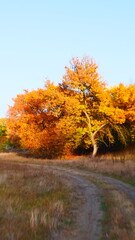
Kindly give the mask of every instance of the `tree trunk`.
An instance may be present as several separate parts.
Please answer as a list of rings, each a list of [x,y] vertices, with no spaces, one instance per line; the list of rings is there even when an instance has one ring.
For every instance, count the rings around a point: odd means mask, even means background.
[[[93,150],[92,155],[93,159],[96,155],[98,150],[98,147],[96,141],[93,145]]]
[[[91,138],[93,149],[92,157],[94,158],[96,156],[98,149],[98,145],[96,139],[95,141],[95,137],[97,134],[106,124],[104,124],[100,126],[99,129],[98,129],[93,133],[91,133]]]
[[[92,130],[91,122],[90,117],[87,112],[88,111],[84,111],[85,115],[87,119],[87,123],[89,131],[92,144],[93,148],[92,158],[93,156],[93,159],[96,155],[98,150],[98,145],[96,139],[95,141],[95,136],[96,136],[99,131],[100,133],[100,131],[103,127],[107,125],[106,123],[102,125],[93,133]]]

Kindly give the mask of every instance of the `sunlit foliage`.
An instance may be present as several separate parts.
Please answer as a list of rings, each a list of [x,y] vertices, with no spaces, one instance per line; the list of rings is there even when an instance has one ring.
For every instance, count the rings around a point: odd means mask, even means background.
[[[22,148],[28,149],[36,155],[50,158],[59,157],[69,154],[78,148],[87,149],[93,146],[93,157],[96,155],[101,143],[106,145],[109,143],[113,144],[117,138],[125,145],[127,141],[127,131],[131,136],[133,142],[135,138],[135,85],[125,86],[122,84],[114,88],[108,89],[98,72],[98,65],[91,59],[87,57],[81,59],[73,58],[70,63],[69,67],[65,67],[66,71],[62,83],[56,86],[49,81],[46,81],[44,88],[31,91],[25,90],[23,94],[19,94],[14,100],[14,105],[9,108],[9,117],[7,123],[8,134],[12,141]]]
[[[125,125],[128,130],[130,133],[131,141],[134,142],[135,140],[135,84],[131,84],[128,86],[123,85],[122,83],[118,85],[120,86],[113,87],[111,90],[111,94],[115,108],[119,108],[123,110],[125,117]]]

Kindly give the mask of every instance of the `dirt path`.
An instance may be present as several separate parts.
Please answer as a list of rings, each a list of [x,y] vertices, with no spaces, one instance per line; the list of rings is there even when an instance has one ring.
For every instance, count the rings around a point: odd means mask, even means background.
[[[69,168],[65,167],[57,166],[50,166],[34,164],[29,164],[27,163],[24,165],[35,169],[40,168],[44,171],[50,171],[62,176],[63,180],[68,185],[72,193],[74,190],[73,206],[72,213],[73,221],[70,226],[65,226],[64,230],[57,231],[53,234],[51,240],[114,240],[135,240],[135,188],[118,180],[98,174],[83,170]],[[23,163],[19,163],[17,164],[23,165]]]
[[[70,233],[70,238],[69,235],[62,236],[61,240],[67,239],[74,240],[100,240],[102,234],[102,239],[112,239],[135,240],[135,188],[118,180],[103,176],[93,173],[81,170],[71,169],[66,168],[62,167],[57,167],[53,166],[48,168],[53,170],[61,175],[70,177],[70,185],[74,181],[79,189],[83,197],[83,201],[76,213],[77,217],[76,223]],[[104,197],[104,202],[111,201],[111,208],[110,215],[108,220],[112,228],[105,231],[104,236],[101,232],[102,227],[101,224],[101,218],[103,223],[104,214],[101,210],[101,196]]]
[[[127,194],[127,195],[131,200],[135,202],[135,187],[132,187],[132,186],[121,181],[116,179],[100,175],[101,174],[98,174],[86,171],[67,168],[61,167],[50,167],[53,168],[56,170],[62,171],[63,172],[67,172],[74,175],[78,175],[86,177],[89,177],[90,176],[98,179],[103,182],[105,182],[115,187],[126,194]]]
[[[80,175],[64,171],[61,171],[61,169],[53,168],[54,173],[59,173],[62,177],[66,177],[67,178],[69,187],[75,186],[74,187],[75,190],[76,188],[76,201],[74,205],[76,209],[73,214],[75,219],[74,218],[74,223],[71,228],[67,231],[66,232],[62,231],[61,234],[54,239],[65,240],[99,240],[101,237],[101,226],[102,214],[100,202],[101,196],[101,190],[94,184]]]

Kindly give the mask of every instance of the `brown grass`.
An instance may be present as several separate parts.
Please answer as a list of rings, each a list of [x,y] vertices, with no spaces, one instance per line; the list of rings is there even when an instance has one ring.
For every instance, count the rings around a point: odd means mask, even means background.
[[[133,148],[129,150],[124,150],[120,152],[112,154],[112,153],[101,155],[98,157],[94,159],[84,156],[80,158],[67,161],[60,162],[60,164],[65,165],[72,167],[75,167],[92,171],[99,173],[106,174],[115,177],[119,178],[124,181],[129,183],[135,185],[135,149]]]
[[[73,161],[69,163],[71,167],[72,166],[82,168],[90,169],[92,171],[97,172],[104,173],[112,175],[113,174],[119,176],[123,176],[128,177],[135,178],[135,162],[130,160],[124,161],[126,162],[116,161],[115,162],[112,160],[92,160],[87,158],[85,159],[80,160],[76,161]]]
[[[9,161],[14,162],[28,163],[46,165],[60,165],[58,164],[66,166],[81,168],[85,169],[99,173],[101,173],[113,176],[132,184],[135,185],[135,148],[132,147],[127,150],[124,150],[120,152],[114,153],[110,153],[103,155],[94,159],[85,156],[79,157],[76,156],[69,160],[51,160],[43,159],[27,158],[22,156],[18,156],[18,154],[16,153],[1,153],[0,156],[0,161],[9,162]]]
[[[0,163],[0,240],[12,240],[10,239],[18,240],[24,240],[47,239],[55,231],[59,228],[63,227],[69,216],[68,214],[71,208],[70,197],[70,193],[63,180],[60,176],[56,176],[53,172],[44,172],[41,165],[41,169],[33,169],[24,165],[24,166],[13,163],[6,163],[2,160]]]
[[[134,214],[135,210],[135,206],[133,202],[131,202],[125,194],[121,192],[107,184],[103,184],[102,182],[102,186],[104,193],[104,202],[102,207],[105,212],[103,223],[104,228],[103,231],[103,239],[106,240],[118,240],[122,239],[127,240],[134,240],[135,232],[135,216]]]
[[[0,231],[1,239],[20,239],[18,240],[29,239],[31,240],[36,239],[44,239],[59,228],[61,228],[68,217],[66,214],[70,209],[70,205],[67,199],[69,199],[69,193],[61,179],[53,174],[45,174],[42,169],[42,165],[47,164],[58,164],[66,166],[75,167],[105,174],[107,174],[119,177],[135,185],[135,152],[133,148],[131,152],[123,152],[116,154],[108,154],[100,156],[100,158],[92,159],[84,157],[67,161],[57,160],[50,161],[46,160],[22,157],[14,153],[4,153],[0,154],[0,214]],[[133,240],[135,235],[135,216],[134,218],[135,207],[133,203],[122,193],[113,188],[102,183],[102,186],[104,190],[104,204],[103,208],[107,209],[103,224],[106,229],[108,224],[108,232],[105,228],[103,239],[115,240],[120,239],[127,240],[131,239]],[[36,163],[41,164],[41,169],[32,171],[27,165],[19,165],[18,162],[25,163]]]

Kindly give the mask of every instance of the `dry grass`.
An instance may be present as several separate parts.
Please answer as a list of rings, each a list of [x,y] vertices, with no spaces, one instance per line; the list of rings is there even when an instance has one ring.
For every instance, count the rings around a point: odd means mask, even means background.
[[[69,198],[69,193],[62,181],[63,180],[52,173],[51,175],[43,172],[42,165],[47,164],[57,164],[86,169],[92,171],[117,176],[135,185],[135,152],[132,148],[132,152],[122,152],[118,154],[113,154],[103,155],[96,159],[92,159],[84,157],[69,161],[50,161],[39,159],[21,157],[14,153],[4,153],[0,154],[0,220],[0,235],[2,240],[15,239],[24,240],[31,240],[35,239],[39,240],[44,239],[50,239],[50,234],[63,226],[63,222],[66,222],[67,217],[66,212],[69,212],[70,207]],[[115,240],[120,239],[127,240],[134,239],[135,233],[135,215],[134,217],[135,208],[134,204],[122,193],[106,185],[101,184],[104,191],[104,200],[103,207],[106,213],[103,224],[105,228],[103,239]],[[25,163],[36,163],[41,164],[41,169],[37,170],[33,170],[27,165],[23,164],[19,165],[18,162]]]
[[[70,162],[69,165],[72,166],[80,168],[84,168],[92,170],[91,171],[103,173],[111,175],[115,175],[117,176],[130,178],[135,179],[135,161],[128,160],[124,162],[119,161],[107,160],[95,160],[87,159],[86,157],[86,159],[75,161]]]
[[[70,211],[71,206],[70,199],[70,193],[68,189],[63,182],[63,180],[60,176],[56,176],[53,172],[44,172],[41,165],[40,169],[33,169],[29,167],[16,164],[6,163],[2,160],[0,163],[0,239],[3,240],[25,240],[32,240],[51,239],[51,234],[58,229],[63,227],[65,222],[67,221],[68,215]]]
[[[104,201],[102,205],[102,207],[105,212],[103,223],[104,228],[103,231],[103,240],[118,240],[122,239],[127,240],[134,240],[135,232],[135,214],[134,216],[135,208],[134,203],[129,200],[127,196],[123,193],[114,188],[107,184],[102,184],[102,187],[104,191]]]
[[[120,151],[119,151],[112,153],[108,153],[101,155],[100,154],[100,159],[113,160],[114,162],[117,161],[121,161],[123,162],[129,160],[135,161],[135,145],[131,145],[133,146],[130,146]]]
[[[93,159],[89,157],[84,156],[80,157],[75,157],[69,160],[51,160],[43,159],[27,158],[22,156],[18,156],[18,154],[16,153],[1,153],[0,156],[0,161],[9,162],[9,161],[13,162],[30,163],[35,164],[37,163],[43,165],[60,165],[66,165],[72,167],[82,168],[85,169],[99,173],[107,174],[111,176],[113,176],[132,184],[135,185],[135,148],[132,147],[127,150],[124,150],[120,152],[116,153],[109,153],[104,155],[100,155],[100,157]]]
[[[105,174],[119,178],[124,181],[129,183],[135,185],[135,149],[130,149],[130,152],[129,150],[125,151],[127,150],[118,153],[112,154],[106,154],[101,156],[94,159],[89,158],[91,157],[86,157],[84,156],[75,160],[65,161],[61,162],[60,164],[78,168],[93,171],[99,173]]]
[[[11,152],[8,153],[4,152],[2,153],[0,153],[0,160],[9,161],[7,162],[11,161],[14,162],[12,161],[17,162],[15,161],[20,162],[25,162],[23,163],[28,162],[32,162],[30,161],[34,162],[38,162],[36,161],[41,162],[44,160],[42,159],[38,159],[30,157],[26,157],[22,155],[24,154],[19,153]]]

